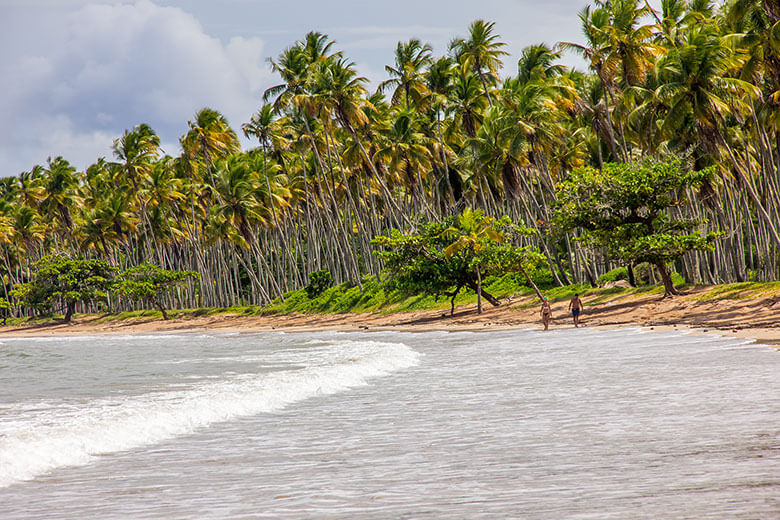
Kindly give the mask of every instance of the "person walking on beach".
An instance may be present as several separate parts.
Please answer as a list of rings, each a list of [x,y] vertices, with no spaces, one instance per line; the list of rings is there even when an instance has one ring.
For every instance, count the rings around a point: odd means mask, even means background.
[[[578,327],[579,323],[579,317],[582,311],[583,305],[581,300],[578,295],[575,293],[569,304],[569,308],[571,311],[573,318],[575,327]]]
[[[552,316],[552,312],[550,304],[546,297],[544,298],[542,303],[541,312],[541,318],[544,326],[544,330],[548,330],[549,324]]]

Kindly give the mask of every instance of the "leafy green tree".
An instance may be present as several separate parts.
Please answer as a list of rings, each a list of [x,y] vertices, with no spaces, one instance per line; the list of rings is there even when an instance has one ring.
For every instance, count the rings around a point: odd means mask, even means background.
[[[32,264],[33,272],[31,281],[21,284],[17,284],[11,294],[23,305],[46,311],[54,304],[60,301],[64,307],[64,322],[69,323],[78,302],[90,303],[97,300],[105,300],[109,289],[113,283],[114,269],[103,261],[94,259],[70,258],[59,255],[49,255]]]
[[[461,215],[446,219],[442,222],[432,222],[422,225],[419,233],[404,234],[394,229],[390,235],[378,235],[372,242],[384,249],[376,253],[386,261],[386,267],[397,286],[408,291],[435,295],[445,295],[451,298],[451,316],[454,312],[455,300],[460,290],[466,287],[488,300],[495,307],[501,303],[481,286],[482,276],[499,275],[514,271],[523,270],[523,263],[527,263],[534,255],[530,250],[512,244],[518,235],[527,233],[527,229],[514,225],[507,216],[497,220],[484,215],[481,210],[472,211],[467,209]]]
[[[5,298],[0,297],[0,314],[2,314],[2,318],[3,320],[2,324],[5,326],[7,322],[8,314],[11,307],[11,303]]]
[[[137,301],[148,301],[161,311],[164,320],[169,320],[164,304],[164,296],[176,287],[186,283],[190,280],[200,278],[199,272],[191,271],[180,271],[164,269],[155,264],[146,263],[129,268],[119,275],[115,285],[116,291]]]
[[[585,238],[593,245],[605,247],[612,256],[630,265],[648,261],[656,267],[664,283],[665,297],[676,293],[667,264],[692,250],[710,250],[720,233],[703,234],[694,229],[702,222],[668,211],[672,208],[682,206],[686,200],[686,189],[698,186],[714,174],[713,168],[696,171],[686,169],[679,158],[671,158],[661,162],[649,160],[630,163],[607,163],[601,171],[588,166],[576,169],[566,181],[559,184],[556,191],[557,200],[553,221],[559,229],[568,230],[579,228],[586,232]]]

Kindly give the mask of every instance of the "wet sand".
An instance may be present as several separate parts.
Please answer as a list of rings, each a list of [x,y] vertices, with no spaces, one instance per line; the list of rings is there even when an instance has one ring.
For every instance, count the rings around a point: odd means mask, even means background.
[[[433,330],[501,330],[517,328],[541,329],[537,301],[535,297],[505,298],[497,308],[485,302],[482,314],[477,314],[476,305],[456,307],[454,316],[449,317],[449,309],[390,313],[360,313],[256,316],[222,315],[163,320],[147,318],[138,318],[105,322],[97,316],[79,316],[70,324],[55,323],[46,325],[0,327],[0,336],[35,336],[150,333],[159,332],[234,332],[339,330],[343,331],[370,330],[426,331]],[[656,293],[608,296],[598,295],[583,297],[584,310],[580,326],[613,328],[642,327],[655,330],[690,330],[743,338],[750,338],[762,343],[780,346],[780,294],[765,293],[737,299],[707,299],[709,287],[696,287],[672,298],[662,298]],[[552,302],[553,314],[550,330],[573,327],[567,301]]]

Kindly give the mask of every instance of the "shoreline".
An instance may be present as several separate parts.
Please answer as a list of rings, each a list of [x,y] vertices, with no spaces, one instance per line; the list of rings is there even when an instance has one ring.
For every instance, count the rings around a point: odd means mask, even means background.
[[[56,323],[41,325],[0,327],[0,337],[48,337],[52,336],[192,332],[241,333],[274,331],[307,332],[322,330],[353,331],[479,331],[521,329],[542,330],[536,300],[533,296],[504,299],[499,307],[485,306],[481,315],[477,313],[475,304],[458,307],[452,318],[446,309],[390,313],[362,313],[248,316],[227,314],[166,320],[146,318],[107,321],[101,321],[99,316],[79,316],[70,324]],[[614,296],[592,295],[583,297],[584,311],[581,321],[582,328],[604,328],[608,329],[637,328],[659,331],[686,331],[694,333],[711,333],[734,338],[751,339],[758,343],[780,347],[780,295],[764,295],[735,299],[705,299],[707,287],[696,287],[677,297],[663,299],[657,294],[619,294]],[[568,301],[552,302],[553,319],[549,330],[574,328],[568,309]]]

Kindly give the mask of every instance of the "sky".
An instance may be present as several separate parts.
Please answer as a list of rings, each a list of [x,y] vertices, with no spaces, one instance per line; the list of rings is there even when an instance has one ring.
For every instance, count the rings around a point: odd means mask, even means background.
[[[62,156],[81,171],[101,157],[113,160],[112,144],[125,130],[146,122],[159,134],[164,152],[174,156],[180,154],[179,137],[188,131],[187,124],[201,108],[208,107],[221,111],[240,136],[240,128],[260,106],[263,90],[279,82],[266,61],[314,29],[329,35],[374,87],[387,77],[383,66],[392,64],[395,45],[414,37],[431,44],[436,56],[444,55],[452,38],[466,36],[469,23],[479,18],[493,22],[502,42],[506,42],[505,74],[514,74],[521,51],[528,44],[582,41],[578,12],[591,2],[587,0],[397,0],[390,2],[347,0],[314,1],[299,0],[0,0],[0,177],[17,175],[37,164],[45,165],[48,157]],[[570,65],[580,63],[571,55],[563,61]],[[255,146],[244,139],[243,148]]]

